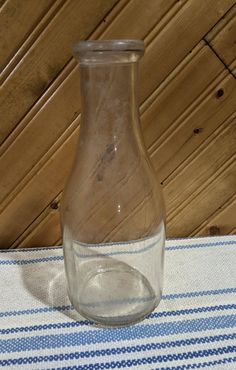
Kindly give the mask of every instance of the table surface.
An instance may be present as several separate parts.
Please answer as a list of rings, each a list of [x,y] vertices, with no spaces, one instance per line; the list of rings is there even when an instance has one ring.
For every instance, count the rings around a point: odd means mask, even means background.
[[[165,265],[165,278],[163,298],[158,308],[145,320],[128,328],[103,329],[92,326],[91,323],[78,316],[67,298],[62,251],[61,247],[39,249],[9,250],[0,252],[0,286],[1,290],[0,313],[0,366],[13,369],[110,369],[115,368],[179,370],[190,369],[236,369],[236,236],[197,238],[170,240],[166,242]]]

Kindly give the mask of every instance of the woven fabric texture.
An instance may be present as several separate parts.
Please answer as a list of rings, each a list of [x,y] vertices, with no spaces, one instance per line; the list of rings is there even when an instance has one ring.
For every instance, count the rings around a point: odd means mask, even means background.
[[[142,322],[126,328],[104,329],[96,327],[78,315],[70,304],[67,296],[63,262],[62,247],[56,247],[40,249],[10,250],[0,252],[0,367],[14,369],[120,369],[134,369],[183,370],[192,369],[236,369],[236,236],[197,238],[170,240],[166,242],[164,291],[162,301],[156,310]]]

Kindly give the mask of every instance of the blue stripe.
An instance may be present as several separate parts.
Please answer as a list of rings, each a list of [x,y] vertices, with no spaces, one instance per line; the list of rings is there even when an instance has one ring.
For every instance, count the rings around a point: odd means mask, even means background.
[[[7,253],[30,252],[44,251],[48,251],[62,249],[62,246],[54,246],[56,247],[48,246],[50,247],[46,247],[30,248],[20,248],[14,249],[16,248],[6,249],[0,249],[0,256],[3,253]]]
[[[149,315],[150,318],[154,318],[165,317],[193,314],[198,313],[213,312],[222,310],[227,310],[236,309],[236,304],[228,304],[226,305],[221,305],[209,306],[199,307],[195,308],[178,310],[172,311],[154,312]]]
[[[61,244],[60,246],[50,247],[52,246],[47,247],[29,248],[9,249],[0,249],[0,254],[5,253],[31,252],[46,251],[57,250],[62,249],[62,248]],[[195,236],[193,237],[180,237],[170,238],[166,239],[166,241],[172,243],[176,241],[192,240],[196,239],[197,240],[202,240],[203,246],[205,238],[212,239],[216,237],[204,237],[200,236],[200,237]],[[221,239],[225,241],[223,243],[227,244],[230,242],[236,243],[236,239],[235,241],[232,241],[232,236],[218,236],[217,239]],[[231,239],[228,241],[227,243],[227,239]],[[172,247],[167,247],[168,249]],[[183,249],[185,246],[184,244]],[[223,245],[225,244],[220,244]]]
[[[64,306],[63,304],[63,306],[47,307],[42,307],[31,309],[20,310],[10,311],[0,312],[0,317],[5,317],[23,315],[35,314],[48,312],[59,311],[63,311],[72,310],[74,306],[70,305]]]
[[[199,243],[199,244],[171,246],[166,246],[165,249],[166,251],[170,251],[182,249],[191,249],[211,247],[229,245],[236,245],[236,241],[229,240],[231,241],[208,243],[203,244]],[[63,256],[52,256],[50,257],[41,258],[37,259],[16,261],[14,260],[4,260],[0,261],[0,265],[21,265],[33,263],[40,263],[50,261],[54,261],[63,260]],[[0,251],[0,253],[13,252],[11,253],[27,251],[31,252],[35,251],[44,250],[48,251],[56,249],[59,250],[63,248],[61,247],[56,247],[54,248],[51,247],[47,248],[36,249],[14,250],[8,250]],[[112,252],[106,255],[119,254],[125,254],[138,253],[142,250],[138,251],[128,251],[130,252],[120,251]],[[145,247],[142,251],[144,251],[150,249],[156,244],[154,243],[150,246]],[[83,255],[79,256],[82,257],[86,257]],[[87,258],[90,255],[86,255]]]
[[[0,265],[21,265],[30,264],[46,262],[53,261],[59,261],[63,260],[63,256],[52,256],[48,257],[40,258],[28,260],[27,259],[23,260],[0,260]]]
[[[28,364],[46,362],[53,362],[77,360],[87,358],[93,358],[107,356],[112,356],[121,355],[129,353],[143,352],[148,351],[159,350],[167,348],[186,347],[184,346],[220,342],[218,341],[233,340],[236,338],[236,334],[222,334],[222,335],[202,337],[198,338],[183,339],[181,340],[164,342],[160,343],[148,343],[139,345],[131,346],[126,346],[114,348],[108,348],[100,350],[95,350],[87,351],[55,354],[53,355],[21,357],[13,359],[9,359],[1,360],[0,363],[1,366],[6,366]]]
[[[212,295],[225,294],[229,294],[236,293],[236,288],[226,288],[222,289],[215,290],[197,291],[191,292],[172,294],[164,295],[163,294],[162,299],[166,300],[179,299],[186,298],[190,298],[202,296]]]
[[[217,365],[222,365],[230,363],[236,362],[236,357],[232,357],[232,358],[227,357],[227,358],[220,359],[218,360],[206,361],[204,362],[191,364],[178,366],[161,368],[155,368],[155,370],[191,370],[203,368],[208,368]],[[217,369],[219,370],[219,368]]]
[[[235,235],[220,235],[218,236],[193,236],[177,237],[171,237],[166,240],[170,241],[174,241],[189,240],[196,239],[200,240],[213,239],[215,238],[224,240],[227,239],[231,239],[235,237]]]
[[[200,296],[205,296],[231,294],[236,293],[236,288],[227,288],[223,289],[213,290],[202,291],[188,292],[184,293],[180,293],[165,295],[162,296],[162,299],[165,300],[179,299],[188,298],[192,298]],[[65,306],[46,307],[42,307],[31,309],[19,310],[0,312],[0,318],[3,317],[13,316],[24,315],[42,313],[46,312],[59,311],[69,310],[73,309],[73,305],[69,305]]]
[[[61,348],[66,347],[88,345],[99,343],[108,343],[117,342],[125,340],[142,339],[153,338],[153,337],[170,335],[197,332],[201,331],[225,328],[232,328],[236,326],[236,315],[227,315],[223,316],[219,316],[189,320],[167,322],[154,324],[138,325],[126,328],[106,329],[94,329],[86,331],[61,334],[55,334],[27,337],[0,340],[0,353],[9,353],[35,350]]]
[[[236,241],[234,241],[230,240],[230,241],[215,242],[211,243],[206,243],[190,244],[186,245],[170,246],[166,247],[166,250],[170,251],[174,250],[185,249],[193,249],[200,248],[213,247],[229,245],[236,245]]]
[[[212,295],[223,294],[227,294],[236,292],[236,288],[228,288],[226,289],[212,290],[204,291],[200,291],[181,293],[165,295],[163,295],[162,299],[167,300],[177,299],[190,298],[201,296]],[[129,304],[131,304],[134,302],[144,302],[153,301],[155,300],[155,296],[151,296],[143,297],[135,297],[124,299],[116,299],[109,301],[96,301],[92,302],[80,303],[81,306],[86,307],[97,307],[105,305]]]
[[[229,346],[225,347],[221,347],[213,349],[206,349],[195,351],[191,351],[183,353],[172,354],[162,355],[164,356],[159,355],[155,355],[150,357],[145,357],[137,359],[133,359],[113,361],[104,363],[98,363],[88,364],[57,368],[57,370],[70,370],[74,369],[81,370],[94,370],[103,369],[124,368],[128,368],[136,366],[144,365],[148,365],[157,363],[161,363],[169,361],[184,360],[196,358],[208,357],[214,355],[233,353],[236,348],[236,346]],[[184,365],[186,369],[195,369],[190,367],[188,365]],[[174,368],[182,370],[183,369],[182,365]],[[170,369],[170,367],[165,367],[164,370]],[[211,363],[215,362],[214,360],[209,362]],[[194,366],[195,364],[190,365]]]
[[[87,326],[93,324],[87,320],[82,320],[80,321],[64,322],[58,323],[54,323],[37,325],[20,327],[10,328],[4,329],[0,329],[0,334],[6,335],[21,332],[29,332],[47,330],[53,329],[70,328],[76,327]],[[164,317],[168,317],[193,314],[197,313],[214,312],[220,311],[231,310],[236,309],[236,304],[229,304],[227,305],[209,306],[190,309],[186,309],[171,311],[154,312],[149,315],[146,319],[151,319]]]

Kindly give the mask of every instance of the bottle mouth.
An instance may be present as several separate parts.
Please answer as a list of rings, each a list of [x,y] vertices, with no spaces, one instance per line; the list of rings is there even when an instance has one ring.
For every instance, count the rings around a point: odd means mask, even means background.
[[[144,43],[142,40],[120,39],[118,40],[95,40],[81,41],[75,44],[73,48],[74,53],[81,53],[89,51],[92,52],[98,52],[102,51],[103,52],[124,51],[134,51],[143,53],[144,51]]]
[[[81,41],[77,43],[73,46],[73,52],[75,56],[79,61],[80,64],[95,63],[102,63],[106,60],[110,59],[111,62],[116,63],[121,62],[125,63],[134,62],[138,60],[144,53],[145,48],[143,40],[118,39],[120,40],[95,40]]]

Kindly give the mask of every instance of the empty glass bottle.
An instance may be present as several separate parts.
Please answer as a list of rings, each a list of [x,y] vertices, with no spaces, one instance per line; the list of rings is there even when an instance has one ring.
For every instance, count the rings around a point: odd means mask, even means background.
[[[77,311],[87,318],[102,325],[115,326],[130,324],[140,320],[152,311],[157,305],[161,298],[163,274],[163,255],[165,238],[164,209],[161,191],[144,146],[140,125],[137,94],[137,83],[138,61],[144,51],[144,43],[138,40],[109,40],[107,41],[82,41],[75,46],[74,53],[79,60],[80,68],[81,102],[81,126],[76,156],[71,174],[64,192],[62,204],[62,222],[65,265],[70,300]]]

